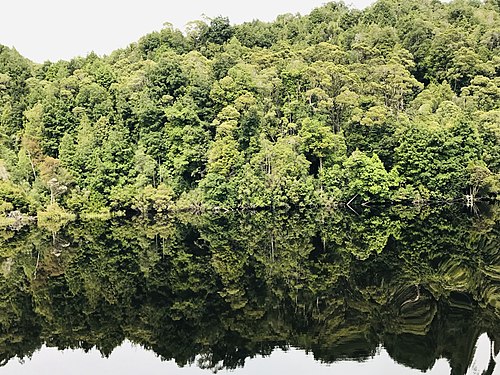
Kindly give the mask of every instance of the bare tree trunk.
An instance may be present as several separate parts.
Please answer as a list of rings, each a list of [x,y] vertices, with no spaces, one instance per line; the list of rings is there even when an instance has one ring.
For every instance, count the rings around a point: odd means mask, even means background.
[[[37,257],[37,261],[35,267],[34,273],[33,274],[35,280],[37,276],[37,269],[39,264],[40,256],[40,251],[38,251]]]
[[[30,162],[31,167],[34,178],[35,180],[36,178],[36,174],[33,162],[29,150],[26,150],[28,158]]]
[[[323,158],[321,157],[319,157],[319,167],[320,183],[320,191],[323,192],[323,187],[321,175],[322,175],[323,167]]]

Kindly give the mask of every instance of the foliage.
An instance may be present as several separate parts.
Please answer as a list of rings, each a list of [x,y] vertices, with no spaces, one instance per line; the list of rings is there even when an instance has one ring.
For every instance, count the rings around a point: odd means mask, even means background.
[[[453,200],[477,190],[476,199],[497,197],[500,168],[500,46],[498,34],[500,14],[495,2],[438,2],[381,0],[361,12],[340,3],[328,3],[305,16],[286,14],[271,22],[255,21],[233,26],[225,16],[191,22],[185,34],[169,25],[143,37],[136,43],[103,58],[91,53],[87,57],[53,63],[33,64],[11,48],[0,45],[0,179],[30,199],[23,210],[34,210],[54,203],[74,212],[134,211],[147,215],[192,203],[199,208],[264,208],[346,203],[355,195],[359,202],[388,202],[402,200]],[[479,166],[490,172],[486,181],[478,182]],[[17,209],[4,204],[2,211]]]
[[[75,215],[66,211],[56,204],[51,204],[47,206],[46,210],[37,212],[37,217],[38,225],[42,228],[46,228],[51,230],[56,231],[62,226],[63,226],[69,222],[75,220]]]

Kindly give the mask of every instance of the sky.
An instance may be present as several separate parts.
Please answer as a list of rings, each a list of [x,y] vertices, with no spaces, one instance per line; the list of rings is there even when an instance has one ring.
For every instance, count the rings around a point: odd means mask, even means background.
[[[66,60],[76,56],[84,56],[93,51],[99,55],[108,54],[116,49],[125,47],[150,32],[161,29],[164,23],[171,23],[176,28],[183,30],[189,21],[202,19],[202,16],[215,17],[220,15],[228,17],[233,24],[237,24],[255,19],[272,22],[278,14],[291,13],[307,14],[314,8],[322,5],[328,0],[255,0],[247,1],[213,0],[133,0],[88,0],[84,1],[66,0],[6,0],[1,7],[2,16],[0,23],[0,44],[15,48],[24,56],[36,62]],[[374,0],[345,0],[345,4],[361,9],[371,4]]]

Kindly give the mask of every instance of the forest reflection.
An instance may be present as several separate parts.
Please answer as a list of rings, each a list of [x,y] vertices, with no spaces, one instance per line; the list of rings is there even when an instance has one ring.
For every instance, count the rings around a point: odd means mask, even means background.
[[[395,362],[420,370],[430,370],[439,358],[446,358],[454,374],[465,374],[472,363],[478,338],[486,333],[491,343],[491,358],[500,351],[500,283],[499,206],[484,206],[472,215],[458,206],[405,208],[392,207],[376,212],[368,209],[357,213],[304,211],[300,212],[268,212],[180,215],[166,218],[76,222],[62,228],[25,228],[0,232],[0,364],[4,365],[14,358],[26,358],[42,347],[97,349],[106,356],[126,340],[153,351],[164,360],[174,359],[179,365],[192,364],[214,371],[244,366],[246,360],[257,355],[269,355],[277,348],[295,347],[312,353],[316,360],[328,363],[344,360],[364,361],[376,354],[381,344]],[[491,359],[487,371],[493,372],[495,363]]]

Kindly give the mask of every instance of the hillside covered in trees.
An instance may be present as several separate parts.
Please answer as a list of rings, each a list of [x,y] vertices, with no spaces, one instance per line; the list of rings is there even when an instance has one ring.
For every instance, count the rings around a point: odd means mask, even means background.
[[[305,16],[286,14],[269,23],[255,21],[233,26],[226,17],[193,22],[186,33],[167,27],[105,57],[93,54],[55,63],[34,64],[12,49],[0,45],[0,214],[15,211],[30,214],[48,209],[84,213],[119,211],[150,213],[186,208],[263,208],[309,206],[330,206],[349,201],[356,203],[415,202],[498,196],[500,175],[500,1],[456,0],[446,4],[435,0],[381,0],[362,12],[340,3],[329,3]]]

